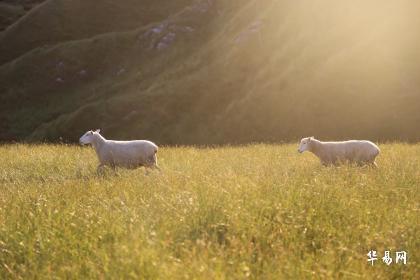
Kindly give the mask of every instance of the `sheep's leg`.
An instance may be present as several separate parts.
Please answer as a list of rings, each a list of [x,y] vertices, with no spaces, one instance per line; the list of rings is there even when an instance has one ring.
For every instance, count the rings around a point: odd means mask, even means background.
[[[99,175],[103,175],[104,171],[104,164],[99,164],[97,168],[97,174]]]
[[[362,167],[367,164],[366,163],[366,162],[361,161],[357,161],[356,163],[358,167]]]
[[[161,169],[155,164],[151,164],[143,166],[145,167],[145,175],[149,175],[151,170],[159,170],[157,171],[161,172]]]
[[[334,164],[330,161],[321,161],[321,163],[324,167],[328,167]]]
[[[154,155],[150,157],[146,165],[145,166],[146,170],[153,169],[153,170],[156,169],[159,171],[161,171],[161,170],[157,163],[157,157],[155,153]]]
[[[155,153],[153,156],[153,168],[158,170],[161,171],[162,171],[158,165],[157,164],[157,156]]]
[[[150,169],[149,171],[150,167],[149,166],[145,166],[145,174],[147,177],[150,173]]]
[[[162,171],[160,167],[156,164],[153,166],[153,168],[158,170],[160,173]]]
[[[151,172],[149,171],[158,170],[160,173],[161,171],[161,169],[156,165],[148,165],[150,166],[145,166],[146,171],[146,175],[147,175]]]
[[[157,157],[156,152],[153,156],[152,161],[152,167],[153,169],[157,169],[157,170],[161,171],[161,170],[158,165]]]
[[[158,163],[153,163],[149,166],[147,166],[151,169],[161,171],[160,167],[156,164]]]

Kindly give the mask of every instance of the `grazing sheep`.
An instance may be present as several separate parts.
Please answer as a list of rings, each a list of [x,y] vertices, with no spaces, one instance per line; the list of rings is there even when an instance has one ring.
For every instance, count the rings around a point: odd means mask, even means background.
[[[338,142],[323,142],[318,140],[313,137],[308,137],[301,140],[298,152],[301,153],[305,151],[309,151],[315,154],[321,161],[322,165],[336,165],[347,162],[361,165],[368,164],[376,167],[375,158],[381,152],[377,145],[369,141],[363,140],[354,140]]]
[[[149,141],[144,140],[122,141],[107,140],[99,134],[100,130],[86,132],[79,140],[81,145],[89,144],[93,145],[98,157],[100,163],[98,167],[98,172],[106,165],[110,166],[113,168],[117,167],[131,168],[135,168],[143,166],[146,168],[152,168],[160,170],[157,164],[157,158],[156,154],[158,150],[158,146]]]

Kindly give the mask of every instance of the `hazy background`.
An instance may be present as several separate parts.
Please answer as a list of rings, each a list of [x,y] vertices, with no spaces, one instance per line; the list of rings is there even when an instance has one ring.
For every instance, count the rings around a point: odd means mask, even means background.
[[[74,0],[4,1],[0,3],[0,112],[0,141],[20,140],[31,141],[75,141],[88,129],[101,128],[107,138],[125,139],[134,138],[150,139],[160,144],[198,144],[243,143],[258,141],[294,141],[300,137],[313,135],[322,139],[368,138],[377,141],[420,141],[420,1],[412,0],[389,1],[359,0],[354,1],[320,0],[316,1],[248,0],[225,1],[219,0],[173,0],[169,1],[141,0]]]

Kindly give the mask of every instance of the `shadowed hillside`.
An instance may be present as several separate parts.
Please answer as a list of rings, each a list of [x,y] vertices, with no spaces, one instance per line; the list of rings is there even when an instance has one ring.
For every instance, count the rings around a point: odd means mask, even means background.
[[[420,132],[416,127],[420,120],[420,42],[418,33],[420,6],[413,0],[385,4],[380,1],[355,1],[344,3],[328,0],[318,2],[266,1],[181,1],[162,2],[133,0],[113,1],[58,1],[47,1],[33,9],[0,34],[0,117],[0,140],[7,140],[76,140],[85,130],[100,127],[109,138],[149,138],[159,143],[178,144],[240,143],[254,141],[287,141],[311,134],[321,138],[370,138],[374,140],[420,140]]]
[[[120,1],[104,0],[99,3],[93,0],[47,0],[44,4],[35,8],[22,18],[15,24],[9,27],[0,38],[0,63],[4,63],[14,59],[37,47],[47,47],[62,42],[88,38],[104,33],[111,32],[119,32],[132,29],[149,23],[157,20],[161,20],[166,18],[178,9],[190,1],[188,0],[170,1],[166,1],[162,4],[157,5],[151,0],[126,0]]]
[[[0,32],[4,30],[18,20],[28,12],[39,4],[46,0],[0,0]]]

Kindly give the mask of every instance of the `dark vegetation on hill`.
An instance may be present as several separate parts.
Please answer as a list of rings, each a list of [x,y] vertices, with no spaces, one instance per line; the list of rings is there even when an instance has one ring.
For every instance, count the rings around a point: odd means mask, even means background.
[[[37,5],[41,3],[46,0],[0,0],[0,32],[7,28],[7,27],[11,25],[33,8]]]
[[[310,135],[325,139],[368,138],[375,140],[420,140],[420,48],[418,28],[420,24],[420,5],[415,0],[406,0],[390,3],[379,1],[275,1],[239,0],[235,1],[189,0],[163,1],[141,0],[98,1],[88,0],[48,0],[29,11],[0,34],[0,140],[55,141],[61,138],[67,141],[76,141],[85,130],[100,127],[108,138],[147,138],[163,144],[245,143],[255,141],[287,141]]]

